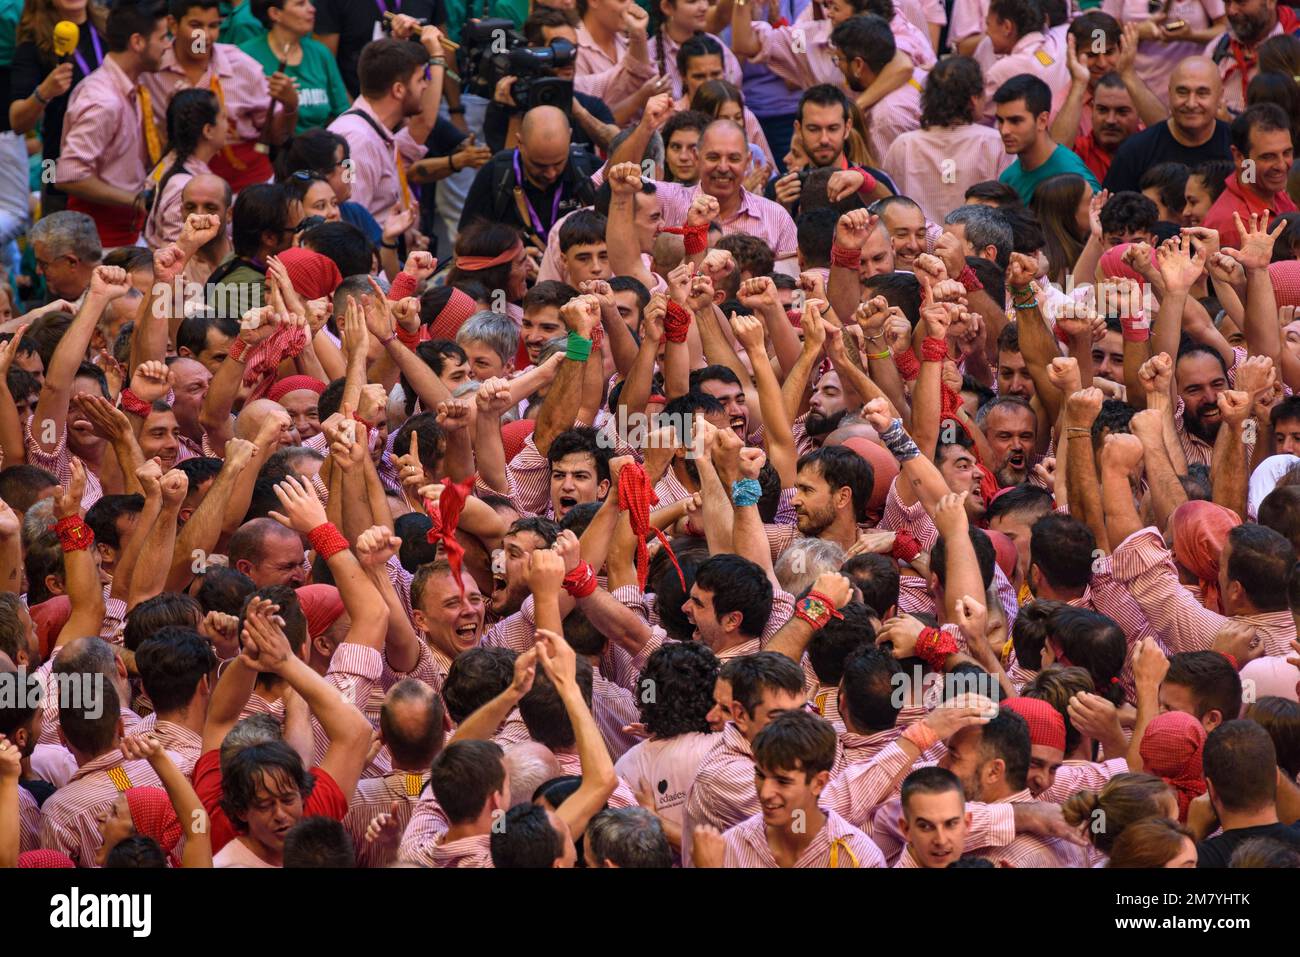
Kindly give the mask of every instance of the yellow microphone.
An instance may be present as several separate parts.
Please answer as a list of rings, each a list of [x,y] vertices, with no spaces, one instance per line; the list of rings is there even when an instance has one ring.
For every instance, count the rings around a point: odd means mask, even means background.
[[[79,40],[79,28],[76,23],[64,20],[56,23],[53,32],[53,52],[57,57],[65,58],[76,50]]]

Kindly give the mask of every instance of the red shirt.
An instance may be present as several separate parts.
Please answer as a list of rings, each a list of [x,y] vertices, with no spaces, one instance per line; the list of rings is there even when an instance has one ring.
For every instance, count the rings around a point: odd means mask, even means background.
[[[1286,192],[1277,192],[1269,202],[1262,201],[1257,194],[1242,185],[1235,171],[1227,180],[1224,191],[1211,207],[1201,224],[1203,227],[1217,229],[1222,247],[1240,248],[1240,237],[1233,218],[1234,211],[1240,216],[1244,225],[1249,226],[1251,214],[1260,215],[1267,209],[1274,220],[1278,214],[1298,210]]]
[[[1104,181],[1115,153],[1104,150],[1097,142],[1090,132],[1076,136],[1073,146],[1073,150],[1083,161],[1088,168],[1097,178],[1098,182]]]
[[[212,848],[214,855],[238,835],[220,805],[223,794],[219,749],[204,753],[194,766],[193,785],[209,816]],[[348,812],[348,802],[335,781],[328,773],[318,767],[309,770],[316,782],[311,794],[304,802],[303,817],[323,816],[342,821]]]

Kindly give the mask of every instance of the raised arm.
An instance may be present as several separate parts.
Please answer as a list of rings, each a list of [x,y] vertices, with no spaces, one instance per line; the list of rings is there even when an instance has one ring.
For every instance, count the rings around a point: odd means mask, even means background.
[[[566,823],[572,833],[581,833],[592,816],[602,808],[618,785],[618,779],[603,738],[576,680],[576,654],[559,633],[539,629],[536,636],[537,660],[559,693],[575,735],[576,745],[582,768],[582,779],[578,790],[563,802],[556,812]]]
[[[1268,267],[1272,260],[1273,247],[1277,238],[1287,227],[1279,221],[1273,231],[1269,232],[1269,214],[1266,209],[1261,216],[1251,215],[1249,225],[1244,224],[1239,214],[1234,212],[1234,222],[1241,238],[1241,250],[1224,250],[1227,254],[1241,264],[1246,271],[1247,283],[1244,327],[1247,349],[1251,356],[1268,356],[1276,365],[1280,360],[1282,345],[1277,306]]]
[[[582,402],[582,385],[591,352],[591,335],[600,318],[599,304],[594,297],[580,296],[563,305],[561,313],[577,346],[570,345],[570,350],[542,404],[532,438],[541,456],[546,455],[554,438],[572,426],[578,415]]]
[[[184,840],[181,865],[186,868],[204,868],[212,866],[212,851],[208,816],[190,780],[173,762],[160,742],[149,735],[123,737],[119,747],[125,760],[146,760],[157,775],[181,824]]]
[[[68,408],[77,369],[84,360],[98,321],[111,302],[126,295],[131,287],[127,272],[119,267],[100,266],[95,268],[88,291],[72,323],[59,341],[46,369],[44,382],[32,419],[32,437],[43,451],[53,454],[64,435]]]
[[[306,702],[329,740],[327,749],[318,767],[330,776],[344,795],[352,795],[367,760],[372,734],[371,725],[356,706],[346,701],[336,688],[293,653],[281,625],[271,611],[251,604],[245,613],[244,642],[256,648],[256,657],[249,662],[259,670],[272,672],[287,682]]]
[[[1134,502],[1130,478],[1143,463],[1143,445],[1135,435],[1113,433],[1107,436],[1101,451],[1102,492],[1105,503],[1107,538],[1113,549],[1143,527]]]
[[[70,600],[71,611],[54,644],[52,651],[77,638],[99,634],[105,614],[105,604],[97,566],[91,551],[93,536],[81,517],[80,506],[85,487],[86,474],[84,465],[75,456],[71,462],[71,477],[67,487],[60,486],[55,490],[54,513],[61,527],[67,528],[60,535],[63,551],[65,590]]]
[[[1092,426],[1100,412],[1103,396],[1098,388],[1076,391],[1066,398],[1062,444],[1070,449],[1065,463],[1067,495],[1071,514],[1085,523],[1093,533],[1098,546],[1105,552],[1111,551],[1106,519],[1102,504],[1102,488],[1097,476],[1092,435]]]
[[[782,488],[792,488],[795,482],[797,454],[790,421],[787,417],[779,383],[773,370],[767,353],[763,322],[756,317],[742,315],[732,312],[731,319],[733,332],[749,357],[753,369],[760,407],[765,425],[764,436],[768,458],[779,476]]]

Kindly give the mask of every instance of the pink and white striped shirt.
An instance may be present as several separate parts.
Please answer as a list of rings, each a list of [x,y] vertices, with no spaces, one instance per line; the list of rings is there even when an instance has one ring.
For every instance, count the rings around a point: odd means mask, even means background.
[[[1129,772],[1129,767],[1125,758],[1116,758],[1105,762],[1067,761],[1057,769],[1052,786],[1041,794],[1037,796],[1036,800],[1062,804],[1076,793],[1086,790],[1099,791],[1109,780],[1117,775]]]
[[[579,23],[576,29],[578,44],[575,66],[574,90],[598,97],[606,102],[611,108],[636,93],[649,80],[656,75],[651,61],[636,60],[628,55],[629,42],[623,34],[616,33],[614,39],[616,54],[614,60],[597,44],[584,23]]]
[[[35,797],[25,788],[20,785],[18,789],[18,804],[19,852],[40,849],[41,809]]]
[[[765,241],[772,249],[777,260],[793,258],[797,252],[797,240],[794,222],[789,213],[780,204],[742,189],[740,203],[736,211],[728,217],[719,217],[718,222],[724,235],[747,233]],[[703,190],[699,184],[689,187],[678,184],[657,181],[655,185],[664,221],[669,224],[683,224],[693,199]]]
[[[793,868],[882,868],[886,866],[883,855],[869,838],[834,812],[827,810],[825,822],[793,864]],[[768,843],[763,815],[759,812],[723,834],[726,845],[724,868],[775,868],[779,866]]]
[[[381,221],[401,199],[402,194],[397,171],[398,154],[406,166],[426,156],[426,144],[415,142],[405,124],[395,135],[388,131],[365,96],[358,96],[351,108],[332,122],[327,129],[347,139],[354,172],[351,201],[366,207],[371,214]],[[366,114],[388,135],[383,135],[361,116],[347,114],[354,110]]]
[[[411,811],[400,842],[397,855],[399,861],[418,864],[427,867],[437,866],[434,862],[434,848],[439,837],[449,829],[450,822],[430,788],[426,786]]]
[[[74,182],[94,177],[114,187],[135,195],[144,187],[149,172],[147,151],[138,89],[110,55],[71,91],[64,120],[61,144],[54,177],[58,183]],[[28,462],[48,469],[44,464],[29,457]],[[88,495],[91,475],[88,470]]]
[[[982,68],[985,80],[985,120],[991,125],[995,115],[994,92],[1011,77],[1021,74],[1030,74],[1042,79],[1052,90],[1069,83],[1069,75],[1064,44],[1053,32],[1034,31],[1020,38],[1009,53],[1001,55],[995,53],[990,39],[986,35],[972,55]]]
[[[909,81],[882,97],[868,112],[868,142],[873,157],[878,163],[888,152],[891,145],[903,134],[920,130],[921,95],[927,72],[917,67]]]
[[[260,65],[254,58],[237,47],[229,44],[218,43],[213,45],[208,67],[196,82],[192,82],[177,63],[173,46],[167,46],[156,72],[142,74],[141,83],[149,90],[155,119],[159,130],[166,130],[167,109],[175,93],[185,89],[213,89],[214,77],[219,85],[229,121],[232,142],[258,141],[267,122],[270,104],[269,82]]]
[[[71,467],[72,455],[67,445],[67,431],[66,422],[53,451],[47,451],[36,441],[31,431],[31,421],[30,417],[24,426],[24,442],[27,464],[34,465],[53,474],[60,484],[66,488],[71,479]],[[86,481],[81,503],[82,509],[87,510],[103,496],[104,492],[98,474],[88,466],[85,470]]]
[[[1171,652],[1209,650],[1220,629],[1231,621],[1240,621],[1253,626],[1264,643],[1265,655],[1284,656],[1290,653],[1290,642],[1296,638],[1296,626],[1291,613],[1285,610],[1230,618],[1209,610],[1180,582],[1172,554],[1164,545],[1164,541],[1157,528],[1147,527],[1127,537],[1112,554],[1115,579],[1125,585],[1146,614],[1154,630],[1165,639]]]
[[[81,766],[70,782],[47,799],[41,809],[40,843],[42,848],[64,852],[81,867],[96,867],[95,857],[104,840],[99,827],[99,818],[111,809],[119,794],[133,787],[146,786],[161,787],[161,782],[147,761],[124,761],[122,753],[115,748]],[[171,756],[173,761],[179,762],[178,756]]]
[[[1032,868],[1081,868],[1087,866],[1087,858],[1084,849],[1059,838],[1047,838],[1035,834],[1023,833],[1004,846],[995,848],[985,848],[975,852],[977,856],[991,860],[999,867]],[[1028,790],[1024,789],[994,803],[999,804],[1031,803],[1033,799]]]
[[[948,212],[964,204],[965,190],[974,183],[995,179],[1014,159],[1006,154],[1000,137],[993,129],[977,123],[947,127],[918,128],[901,134],[890,143],[880,160],[882,169],[893,179],[901,194],[910,197],[922,208],[927,220],[941,223]]]
[[[427,768],[423,773],[396,771],[384,777],[367,778],[360,781],[349,802],[349,811],[342,822],[352,840],[356,856],[356,866],[360,868],[380,868],[389,866],[398,859],[398,849],[394,847],[380,847],[365,840],[366,831],[371,821],[380,814],[391,813],[394,803],[397,807],[396,819],[403,833],[409,824],[420,795],[426,788],[430,773]]]
[[[195,765],[202,752],[202,735],[178,723],[168,720],[159,720],[156,713],[151,713],[140,720],[130,732],[135,735],[149,734],[167,750],[181,758],[176,765],[187,777],[191,777]]]
[[[448,843],[435,842],[430,852],[432,866],[444,868],[493,868],[490,849],[490,834],[471,835]]]

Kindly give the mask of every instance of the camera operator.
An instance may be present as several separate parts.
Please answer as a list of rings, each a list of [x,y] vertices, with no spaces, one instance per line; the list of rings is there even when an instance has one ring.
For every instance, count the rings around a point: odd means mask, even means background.
[[[501,150],[478,171],[467,196],[459,225],[462,230],[473,220],[482,218],[520,228],[539,250],[544,247],[547,233],[560,218],[578,208],[592,205],[596,193],[590,178],[601,163],[585,149],[571,147],[571,122],[562,110],[553,106],[537,106],[525,113],[519,126],[517,148]]]
[[[604,151],[619,130],[609,108],[601,98],[574,90],[569,111],[572,123],[574,144]],[[505,76],[497,83],[493,101],[487,108],[483,129],[486,143],[494,150],[512,147],[516,141],[522,113],[511,92],[519,77]],[[571,44],[576,55],[577,31],[563,12],[547,8],[539,8],[525,21],[523,32],[529,50],[546,50],[557,40]],[[573,82],[576,70],[574,58],[570,58],[566,64],[546,71],[544,75]]]

